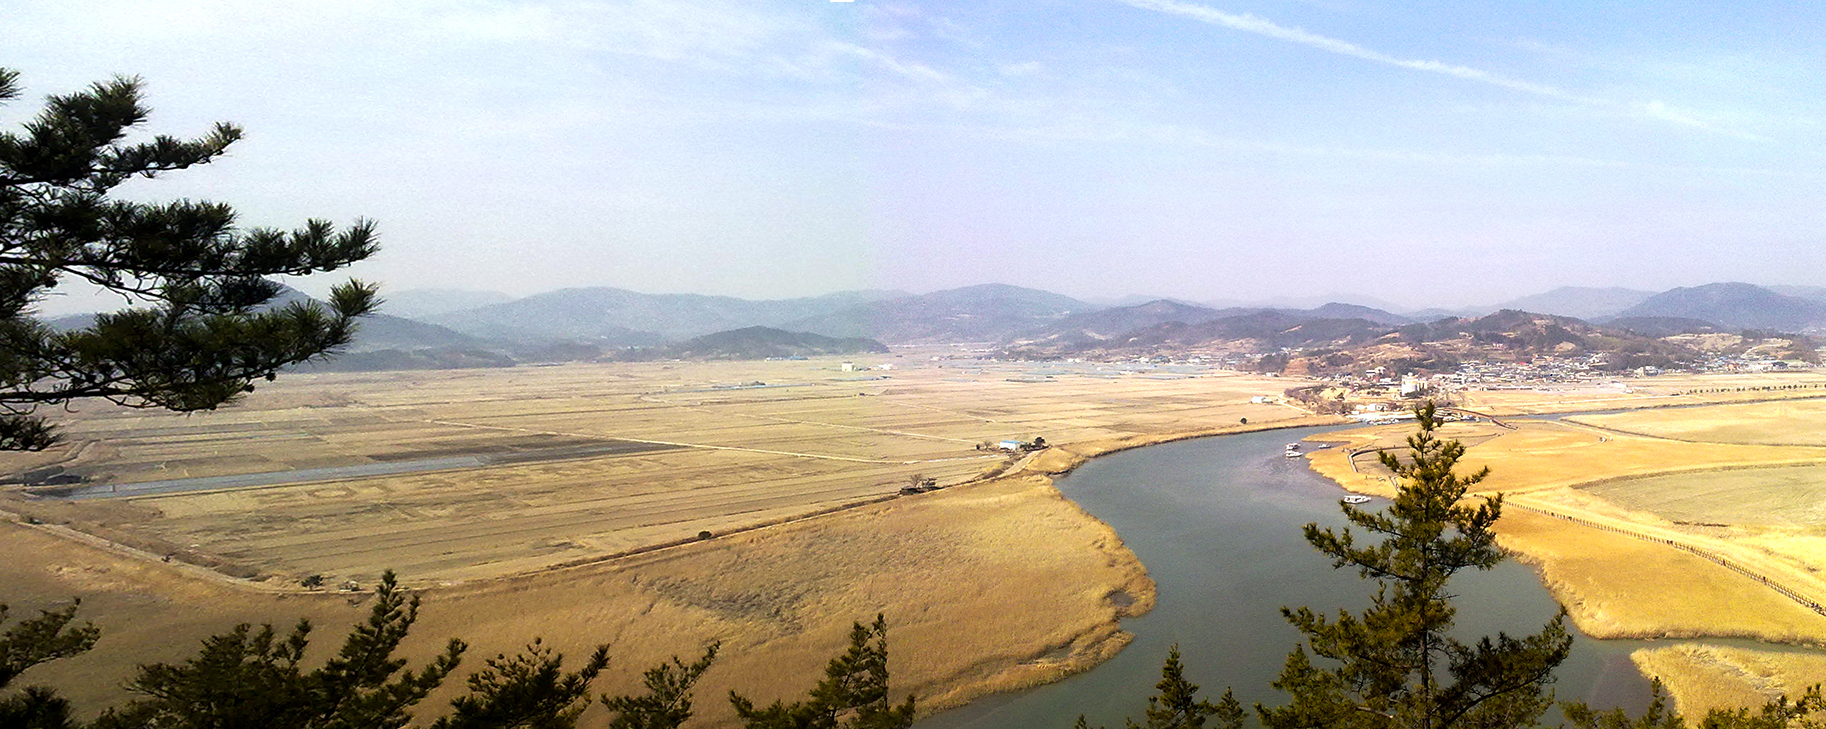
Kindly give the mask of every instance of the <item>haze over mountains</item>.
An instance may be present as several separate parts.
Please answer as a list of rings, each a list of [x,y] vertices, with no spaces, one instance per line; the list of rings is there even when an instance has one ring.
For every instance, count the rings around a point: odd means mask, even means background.
[[[664,358],[726,359],[878,353],[895,344],[969,343],[1010,357],[1135,356],[1200,348],[1239,352],[1384,346],[1399,341],[1413,345],[1455,337],[1501,346],[1570,351],[1628,345],[1638,353],[1662,350],[1636,340],[1697,333],[1816,332],[1826,330],[1826,288],[1720,283],[1655,292],[1616,288],[1565,287],[1488,307],[1400,312],[1354,303],[1329,302],[1305,308],[1200,304],[1164,298],[1117,306],[1098,305],[1051,292],[1000,284],[986,284],[915,295],[897,291],[848,291],[813,297],[762,301],[691,294],[648,294],[610,287],[571,288],[506,301],[501,293],[440,290],[390,292],[382,312],[363,321],[357,340],[340,359],[310,365],[316,369],[382,369],[505,366],[521,362]],[[52,320],[53,327],[82,326],[89,315]],[[280,303],[305,297],[289,291]]]

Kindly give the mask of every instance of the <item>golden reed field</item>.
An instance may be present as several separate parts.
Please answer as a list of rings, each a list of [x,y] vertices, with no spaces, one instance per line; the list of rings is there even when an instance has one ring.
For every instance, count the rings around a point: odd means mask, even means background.
[[[1636,393],[1657,408],[1568,417],[1562,420],[1518,419],[1449,425],[1446,434],[1468,444],[1465,465],[1492,469],[1479,492],[1506,494],[1505,516],[1498,526],[1504,545],[1540,570],[1546,583],[1583,632],[1599,638],[1694,638],[1636,652],[1637,666],[1666,683],[1682,710],[1697,715],[1712,707],[1746,706],[1826,680],[1826,498],[1826,400],[1789,398],[1742,402],[1748,397],[1806,396],[1804,392],[1734,389],[1759,380],[1719,377],[1696,383],[1707,388],[1729,385],[1731,392],[1663,396],[1686,388],[1657,382],[1663,390]],[[1312,467],[1354,491],[1388,494],[1393,488],[1371,449],[1398,446],[1408,431],[1395,425],[1341,433],[1348,446],[1314,453]],[[1484,398],[1483,411],[1502,416],[1587,409],[1597,393],[1507,392]],[[1725,404],[1668,407],[1711,399]],[[1814,382],[1813,378],[1789,374],[1785,382]],[[1704,638],[1749,639],[1757,643],[1708,641]]]
[[[23,612],[79,596],[105,636],[94,652],[36,668],[25,680],[55,685],[91,708],[121,700],[134,664],[187,657],[201,637],[241,621],[287,623],[308,616],[332,637],[360,614],[365,593],[333,589],[395,568],[427,601],[410,648],[426,656],[452,635],[470,640],[475,661],[539,638],[573,656],[608,641],[616,658],[600,689],[631,690],[645,666],[720,639],[724,658],[705,678],[703,697],[738,688],[763,701],[801,693],[843,644],[850,621],[885,613],[891,623],[897,691],[916,693],[930,710],[1093,667],[1128,642],[1118,621],[1150,608],[1154,587],[1119,536],[1060,496],[1048,477],[1110,450],[1240,430],[1337,422],[1280,405],[1249,402],[1302,382],[1208,371],[935,360],[923,352],[856,363],[894,368],[845,371],[838,361],[613,364],[461,371],[292,375],[217,413],[187,415],[88,407],[69,416],[70,443],[46,454],[7,455],[6,472],[57,465],[85,475],[105,499],[32,499],[17,485],[1,493],[4,599]],[[1686,711],[1740,703],[1823,679],[1819,650],[1704,642],[1703,637],[1745,637],[1803,647],[1826,640],[1826,619],[1802,604],[1825,597],[1826,525],[1802,501],[1818,497],[1826,463],[1816,401],[1774,387],[1826,378],[1791,375],[1636,379],[1600,387],[1468,393],[1468,406],[1497,415],[1645,408],[1619,414],[1450,426],[1471,448],[1467,461],[1494,469],[1486,489],[1510,494],[1503,543],[1534,565],[1583,630],[1595,636],[1672,636],[1697,639],[1639,653],[1639,666],[1668,682]],[[1355,491],[1386,492],[1373,458],[1341,448],[1314,452],[1312,467]],[[1399,445],[1405,426],[1346,432],[1354,449]],[[1039,436],[1056,447],[1020,458],[981,445]],[[730,724],[725,703],[700,701],[705,726]],[[917,474],[947,488],[900,496]],[[211,488],[164,493],[145,490],[163,482]],[[323,576],[326,590],[299,586],[309,575]]]
[[[367,584],[389,567],[418,588],[427,603],[412,648],[427,655],[453,635],[472,642],[472,657],[512,651],[535,636],[573,656],[600,642],[613,643],[615,663],[603,691],[633,690],[644,667],[720,639],[725,651],[700,692],[712,698],[735,686],[763,701],[803,692],[844,644],[851,620],[889,616],[897,686],[937,709],[981,694],[1044,682],[1096,664],[1127,644],[1117,619],[1149,609],[1153,583],[1116,534],[1060,496],[1047,477],[1104,451],[1195,434],[1318,421],[1293,408],[1249,402],[1286,386],[1276,378],[997,364],[963,364],[886,356],[895,369],[844,372],[837,361],[589,365],[473,371],[295,375],[265,387],[236,407],[197,415],[91,408],[71,416],[68,445],[44,454],[13,456],[6,470],[61,464],[124,496],[74,501],[31,499],[11,486],[0,505],[17,518],[0,526],[8,555],[0,576],[14,610],[29,610],[81,596],[104,641],[88,654],[39,667],[26,679],[55,685],[90,707],[121,700],[134,664],[189,656],[200,638],[238,622],[290,622],[309,615],[331,637],[360,613],[362,595],[333,589],[346,580]],[[453,457],[488,461],[425,472],[134,496],[137,483],[433,462]],[[1023,460],[979,444],[1036,437],[1067,445]],[[700,707],[709,726],[730,723],[727,704],[707,699]],[[936,480],[943,490],[899,497],[915,473]],[[299,579],[321,574],[330,589],[305,590]]]

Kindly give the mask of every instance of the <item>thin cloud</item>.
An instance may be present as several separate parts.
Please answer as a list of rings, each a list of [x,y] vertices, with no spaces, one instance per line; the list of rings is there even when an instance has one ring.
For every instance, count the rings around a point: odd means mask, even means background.
[[[1472,67],[1431,60],[1401,58],[1347,41],[1313,33],[1299,28],[1284,26],[1254,15],[1229,13],[1206,6],[1168,0],[1115,0],[1133,7],[1188,18],[1209,24],[1315,48],[1337,54],[1402,68],[1458,78],[1554,99],[1613,110],[1621,110],[1639,118],[1650,119],[1745,139],[1759,139],[1755,136],[1717,127],[1690,111],[1674,108],[1660,101],[1634,104],[1575,94],[1555,86],[1509,77]]]

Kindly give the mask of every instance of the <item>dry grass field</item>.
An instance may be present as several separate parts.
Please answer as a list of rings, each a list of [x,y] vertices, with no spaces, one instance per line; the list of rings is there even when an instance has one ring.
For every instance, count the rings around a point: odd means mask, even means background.
[[[1115,533],[1061,497],[1047,476],[1105,452],[1184,436],[1318,422],[1291,408],[1248,402],[1288,386],[1281,379],[947,361],[905,357],[890,371],[842,372],[835,361],[577,366],[461,372],[312,375],[283,378],[232,409],[190,416],[90,408],[70,418],[70,444],[45,454],[13,455],[6,471],[58,464],[108,485],[477,457],[485,463],[415,473],[74,501],[36,499],[11,486],[0,505],[37,525],[0,523],[0,581],[14,610],[29,611],[77,596],[106,635],[96,651],[35,669],[24,680],[56,685],[90,708],[121,700],[133,664],[188,656],[199,638],[238,622],[316,620],[327,643],[360,612],[362,594],[303,591],[295,580],[310,573],[367,583],[386,568],[398,569],[427,599],[412,649],[426,655],[450,635],[470,640],[474,662],[537,637],[572,655],[610,641],[617,661],[601,690],[631,690],[642,668],[716,638],[726,651],[701,691],[707,727],[731,723],[721,696],[732,686],[765,701],[804,691],[845,641],[849,622],[885,612],[891,622],[896,686],[938,709],[984,693],[1046,682],[1099,663],[1128,642],[1117,621],[1152,605],[1152,582]],[[984,441],[1037,436],[1058,444],[995,478],[1013,459],[976,449]],[[895,498],[915,472],[953,488]]]
[[[1590,486],[1584,490],[1629,509],[1651,513],[1675,523],[1715,526],[1794,527],[1803,532],[1826,526],[1826,466],[1815,465],[1676,473],[1670,475],[1611,481]]]
[[[843,650],[850,621],[888,614],[896,688],[918,694],[929,709],[951,705],[980,694],[1044,682],[1097,664],[1127,643],[1115,621],[1150,608],[1153,584],[1114,533],[1061,497],[1042,475],[1018,475],[961,489],[922,495],[608,562],[423,590],[424,608],[408,649],[423,658],[453,635],[471,642],[470,662],[517,648],[536,636],[569,656],[582,655],[595,643],[612,643],[615,663],[597,689],[608,692],[635,691],[641,670],[674,654],[691,654],[709,639],[723,642],[723,657],[698,690],[702,726],[729,726],[734,720],[723,697],[731,687],[764,701],[802,694],[821,673],[822,663]],[[55,686],[86,708],[118,702],[134,664],[188,657],[202,637],[238,622],[316,621],[321,643],[331,647],[364,608],[361,595],[260,591],[222,580],[197,579],[163,565],[16,524],[0,524],[0,538],[10,558],[0,562],[0,581],[14,610],[30,611],[81,595],[84,615],[103,628],[102,642],[88,654],[36,667],[21,680]],[[454,680],[428,706],[448,700]]]
[[[1579,417],[1577,421],[1510,420],[1513,430],[1486,423],[1448,425],[1441,434],[1468,443],[1464,467],[1492,469],[1478,492],[1505,493],[1508,507],[1498,529],[1503,544],[1542,571],[1544,581],[1585,633],[1598,637],[1744,638],[1816,647],[1805,651],[1741,648],[1725,661],[1715,645],[1685,644],[1637,656],[1641,667],[1667,682],[1684,711],[1758,703],[1781,685],[1790,689],[1826,680],[1826,617],[1805,603],[1826,604],[1826,447],[1811,442],[1819,430],[1805,415],[1816,411],[1817,402],[1778,400],[1754,404],[1731,404]],[[1386,494],[1393,491],[1386,472],[1364,448],[1398,447],[1412,425],[1363,429],[1326,437],[1344,445],[1309,455],[1314,469],[1359,492]],[[1743,679],[1750,662],[1781,681]],[[1728,432],[1729,440],[1707,441],[1696,435]],[[1599,426],[1626,423],[1631,433]],[[1640,433],[1679,433],[1679,440]]]
[[[69,444],[46,454],[10,457],[0,471],[56,462],[103,485],[346,467],[480,456],[486,464],[415,473],[208,491],[77,501],[25,501],[16,489],[4,497],[3,508],[238,575],[370,581],[390,567],[420,585],[493,577],[612,555],[710,532],[718,534],[895,494],[916,473],[953,485],[1005,467],[1005,454],[977,450],[978,444],[1012,438],[1072,442],[1184,432],[1248,420],[1257,424],[1303,415],[1293,408],[1248,403],[1251,396],[1277,394],[1284,385],[1276,379],[1218,375],[1173,378],[1082,368],[888,358],[892,371],[842,372],[837,361],[618,364],[460,371],[288,376],[221,412],[188,415],[88,407],[71,418]],[[632,445],[634,452],[590,455]]]
[[[1621,377],[1602,383],[1551,385],[1513,389],[1472,390],[1463,393],[1463,405],[1471,409],[1498,415],[1514,415],[1650,408],[1708,403],[1732,403],[1794,398],[1818,398],[1826,395],[1826,371],[1809,370],[1756,373],[1691,375],[1674,374],[1651,377]]]
[[[1810,399],[1707,407],[1702,416],[1696,417],[1679,409],[1654,410],[1598,415],[1574,416],[1570,420],[1613,430],[1678,440],[1705,442],[1826,446],[1826,399]]]
[[[1793,696],[1820,682],[1826,674],[1826,657],[1815,651],[1806,651],[1683,643],[1676,645],[1639,651],[1631,656],[1639,668],[1649,675],[1676,675],[1692,677],[1683,689],[1686,702],[1698,705],[1728,707],[1757,705],[1774,695]]]

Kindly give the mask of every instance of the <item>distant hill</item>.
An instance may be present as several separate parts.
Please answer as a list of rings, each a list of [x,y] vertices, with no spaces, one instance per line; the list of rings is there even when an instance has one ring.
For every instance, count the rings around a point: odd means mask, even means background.
[[[1489,361],[1522,360],[1542,355],[1569,357],[1596,355],[1595,366],[1608,370],[1626,370],[1649,365],[1667,367],[1696,358],[1699,353],[1684,346],[1639,333],[1605,326],[1601,327],[1575,318],[1507,309],[1481,317],[1447,320],[1403,327],[1398,330],[1402,342],[1418,346],[1417,352],[1444,354],[1437,361],[1477,359]]]
[[[1040,359],[1061,357],[1116,358],[1202,352],[1230,356],[1258,356],[1257,366],[1295,374],[1353,372],[1379,365],[1402,371],[1448,371],[1467,360],[1515,361],[1546,355],[1573,357],[1600,354],[1593,362],[1606,369],[1627,369],[1646,365],[1667,366],[1699,356],[1695,350],[1634,331],[1596,326],[1574,318],[1511,310],[1473,317],[1458,317],[1396,326],[1359,317],[1329,318],[1318,313],[1347,314],[1358,310],[1348,305],[1310,310],[1267,310],[1215,312],[1222,315],[1204,322],[1167,321],[1112,337],[1073,339],[1067,336],[1014,342],[1002,352],[1003,356]]]
[[[396,316],[419,320],[452,312],[511,301],[513,297],[502,292],[453,289],[409,289],[397,291],[383,291],[381,312]]]
[[[1651,297],[1636,305],[1618,313],[1618,318],[1653,317],[1668,317],[1702,320],[1729,330],[1750,329],[1795,332],[1826,326],[1826,302],[1784,295],[1747,283],[1718,283],[1700,286],[1677,288]]]
[[[390,349],[409,350],[454,347],[476,347],[479,343],[473,338],[444,327],[386,314],[373,314],[358,320],[355,338],[348,351],[372,351]]]
[[[1396,326],[1416,323],[1414,319],[1392,313],[1386,310],[1360,305],[1335,302],[1329,302],[1316,308],[1301,312],[1305,315],[1320,319],[1360,319],[1384,325]]]
[[[1654,292],[1614,287],[1607,288],[1569,287],[1557,288],[1547,292],[1524,297],[1503,303],[1492,308],[1499,310],[1516,310],[1570,317],[1588,321],[1613,316],[1654,296]]]
[[[878,341],[862,338],[836,338],[808,333],[787,331],[768,327],[756,326],[699,336],[683,342],[662,347],[633,351],[623,355],[622,359],[752,360],[756,359],[859,354],[886,354],[890,350]]]
[[[388,349],[345,352],[334,357],[306,362],[291,369],[301,372],[365,372],[370,371],[459,369],[501,367],[513,367],[516,363],[515,359],[504,353],[488,349],[465,347],[448,347],[433,349]]]
[[[548,340],[573,340],[616,346],[652,346],[668,340],[680,340],[704,334],[757,325],[775,326],[785,322],[826,314],[862,303],[904,295],[900,292],[853,291],[806,298],[756,301],[732,297],[689,294],[648,294],[616,288],[597,287],[563,289],[502,303],[439,315],[428,320],[473,336],[521,342]]]
[[[1822,301],[1826,301],[1826,287],[1816,286],[1784,285],[1772,285],[1763,287],[1779,294],[1801,298]]]
[[[473,338],[444,327],[386,314],[372,314],[358,319],[354,340],[344,352],[361,352],[387,350],[406,350],[448,348],[474,348],[480,344]],[[46,324],[55,330],[66,331],[88,327],[94,323],[96,314],[75,314],[46,320]],[[321,302],[295,289],[286,286],[268,306],[279,307],[299,302],[322,306]]]
[[[1071,315],[1038,328],[1017,334],[1015,340],[1046,345],[1083,345],[1109,341],[1139,330],[1171,322],[1186,324],[1200,323],[1225,316],[1227,312],[1165,299],[1135,305],[1111,308]]]
[[[888,343],[929,342],[999,341],[1018,332],[1035,329],[1077,313],[1095,310],[1095,306],[1062,295],[1003,284],[987,284],[912,296],[861,303],[833,312],[781,324],[783,328],[840,337],[865,337]]]
[[[1664,337],[1679,334],[1689,334],[1717,332],[1721,328],[1709,322],[1697,319],[1674,317],[1625,317],[1612,319],[1605,322],[1607,328],[1616,329],[1652,337]]]
[[[1320,296],[1284,296],[1245,302],[1221,301],[1211,301],[1203,302],[1205,306],[1213,308],[1247,308],[1254,309],[1309,310],[1333,303],[1341,303],[1388,311],[1392,311],[1403,307],[1372,297],[1358,294],[1342,293],[1332,293]]]
[[[1407,312],[1402,315],[1414,322],[1427,322],[1459,318],[1474,318],[1486,315],[1496,310],[1482,307],[1457,309],[1445,309],[1437,307]]]
[[[1137,306],[1116,308],[1074,315],[1043,328],[1022,333],[1008,342],[1014,348],[1032,354],[1062,355],[1103,349],[1196,347],[1215,341],[1252,341],[1275,347],[1357,342],[1367,336],[1384,334],[1396,325],[1413,323],[1410,319],[1375,308],[1332,302],[1310,310],[1229,308],[1221,310],[1183,304],[1169,300],[1160,300]]]
[[[1116,298],[1085,298],[1079,300],[1099,308],[1111,308],[1132,307],[1159,301],[1167,301],[1184,305],[1205,308],[1214,308],[1207,305],[1184,299],[1169,297],[1145,295],[1130,295]]]
[[[1130,332],[1111,339],[1052,348],[1048,351],[1031,342],[1024,348],[1027,352],[1052,356],[1098,352],[1114,355],[1137,355],[1157,352],[1217,347],[1270,351],[1285,347],[1314,347],[1347,346],[1366,343],[1390,332],[1391,327],[1360,319],[1325,319],[1279,310],[1257,310],[1239,314],[1232,310],[1228,316],[1195,323],[1169,321]]]

